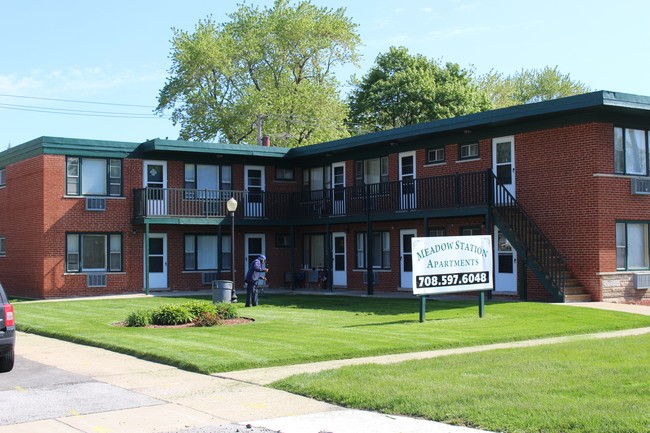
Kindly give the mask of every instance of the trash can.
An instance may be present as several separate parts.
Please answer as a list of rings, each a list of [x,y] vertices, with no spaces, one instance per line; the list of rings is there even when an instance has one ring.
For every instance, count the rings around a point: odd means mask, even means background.
[[[212,282],[212,299],[213,303],[225,302],[230,303],[232,298],[233,282],[229,280],[217,280]]]

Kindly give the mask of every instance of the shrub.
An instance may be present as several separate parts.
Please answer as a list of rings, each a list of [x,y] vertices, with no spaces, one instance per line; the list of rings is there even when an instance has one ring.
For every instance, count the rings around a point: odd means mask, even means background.
[[[217,308],[213,303],[209,301],[199,300],[195,300],[182,304],[194,317],[198,317],[201,313],[209,313],[215,315],[219,314]]]
[[[238,310],[233,303],[221,302],[216,304],[213,304],[217,312],[217,314],[222,320],[229,319],[238,318],[239,314]]]
[[[125,321],[126,326],[131,327],[142,327],[150,325],[152,321],[152,310],[139,310],[130,313]]]
[[[206,327],[218,325],[221,321],[220,317],[214,313],[204,311],[199,313],[200,314],[193,319],[193,324],[198,327]]]
[[[152,315],[152,323],[156,325],[174,325],[190,323],[194,318],[186,306],[178,304],[173,305],[162,305],[153,310]]]

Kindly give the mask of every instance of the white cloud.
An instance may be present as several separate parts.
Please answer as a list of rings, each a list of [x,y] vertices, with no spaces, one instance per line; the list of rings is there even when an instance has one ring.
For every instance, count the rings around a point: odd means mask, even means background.
[[[11,94],[16,94],[28,92],[32,92],[33,90],[41,88],[42,86],[41,82],[37,79],[33,77],[19,77],[14,74],[10,75],[0,75],[0,93]]]
[[[149,83],[163,85],[166,77],[166,71],[154,65],[148,65],[138,70],[128,69],[116,69],[111,66],[105,67],[94,66],[90,67],[71,66],[64,69],[54,69],[50,70],[34,69],[21,76],[17,74],[5,75],[0,75],[0,92],[4,93],[43,97],[66,97],[71,95],[82,96],[93,96],[117,89],[134,85]]]

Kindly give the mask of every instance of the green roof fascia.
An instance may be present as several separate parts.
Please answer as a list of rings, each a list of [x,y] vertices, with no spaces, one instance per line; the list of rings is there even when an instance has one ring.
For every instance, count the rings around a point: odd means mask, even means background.
[[[215,154],[241,156],[251,156],[273,158],[283,158],[287,153],[289,149],[280,147],[240,144],[216,143],[173,140],[153,139],[145,142],[140,145],[138,150],[143,153],[158,152],[171,152],[192,153]]]
[[[0,152],[0,167],[4,167],[19,161],[43,154],[62,155],[68,155],[111,158],[126,158],[138,147],[138,143],[68,138],[43,136]]]
[[[650,110],[650,97],[606,91],[598,91],[569,97],[493,110],[392,129],[308,146],[293,148],[287,154],[288,158],[314,157],[323,154],[349,152],[365,147],[395,141],[416,139],[419,137],[441,135],[461,131],[505,125],[533,118],[555,117],[578,111],[596,110],[607,107],[632,109],[637,110]]]

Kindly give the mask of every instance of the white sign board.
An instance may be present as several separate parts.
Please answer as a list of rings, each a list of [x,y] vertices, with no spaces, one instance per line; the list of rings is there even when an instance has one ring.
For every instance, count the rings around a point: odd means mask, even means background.
[[[473,236],[412,237],[413,287],[413,295],[423,295],[488,290],[493,290],[493,253],[491,236],[487,235]]]

